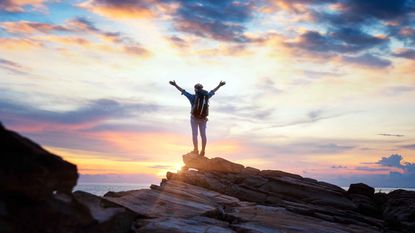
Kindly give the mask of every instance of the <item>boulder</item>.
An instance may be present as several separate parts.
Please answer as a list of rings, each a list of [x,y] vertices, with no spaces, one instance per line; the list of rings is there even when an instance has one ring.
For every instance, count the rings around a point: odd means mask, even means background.
[[[103,203],[103,198],[86,192],[80,191],[73,192],[73,196],[81,203],[88,208],[91,214],[98,224],[93,224],[84,229],[83,232],[88,233],[99,233],[103,232],[108,233],[126,233],[131,231],[131,227],[137,216],[132,212],[124,208],[120,207],[106,207]]]
[[[26,138],[6,129],[0,123],[0,148],[1,152],[0,161],[0,232],[4,233],[25,232],[29,233],[54,232],[80,232],[95,222],[87,208],[81,204],[73,197],[71,192],[76,182],[78,176],[76,166],[45,150],[37,144]]]
[[[192,153],[187,154],[183,155],[183,160],[187,168],[193,168],[202,171],[212,171],[228,173],[239,173],[244,169],[244,165],[234,163],[219,157],[214,158],[210,159],[203,156],[199,156]]]
[[[76,183],[78,176],[76,165],[70,163],[64,160],[60,157],[49,152],[30,140],[12,131],[7,130],[0,123],[0,148],[1,152],[0,161],[0,192],[13,193],[24,195],[31,198],[38,199],[42,199],[50,197],[54,191],[70,194]]]
[[[384,205],[383,214],[384,219],[389,226],[395,229],[399,229],[403,232],[415,232],[415,192],[411,191],[401,190],[397,190],[390,192],[387,196],[387,200]]]
[[[355,184],[351,184],[347,192],[349,194],[357,194],[365,196],[369,198],[373,198],[374,196],[374,188],[362,183],[357,183]]]

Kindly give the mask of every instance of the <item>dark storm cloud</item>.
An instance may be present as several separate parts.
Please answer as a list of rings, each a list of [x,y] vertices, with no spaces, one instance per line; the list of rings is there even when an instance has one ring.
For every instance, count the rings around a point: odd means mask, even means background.
[[[386,59],[381,58],[376,56],[369,53],[367,53],[362,55],[356,56],[343,56],[342,59],[343,61],[354,64],[362,66],[364,66],[372,68],[386,68],[392,65],[392,62]]]

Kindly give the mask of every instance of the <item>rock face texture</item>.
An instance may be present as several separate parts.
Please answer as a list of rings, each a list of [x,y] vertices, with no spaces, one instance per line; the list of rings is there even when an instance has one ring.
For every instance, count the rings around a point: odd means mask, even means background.
[[[0,232],[77,232],[89,224],[93,221],[88,209],[73,199],[71,192],[76,183],[78,176],[76,166],[63,160],[59,157],[50,153],[43,149],[38,145],[14,132],[6,130],[0,123],[0,148],[1,152],[0,161]]]
[[[122,192],[109,192],[102,197],[80,191],[71,193],[78,176],[75,166],[48,152],[29,140],[5,129],[0,124],[0,144],[2,152],[0,158],[0,232],[8,233],[27,232],[31,233],[50,232],[66,232],[93,233],[97,232],[120,233],[142,233],[146,232],[159,233],[197,233],[201,232],[214,233],[276,233],[280,232],[327,233],[353,233],[398,232],[411,233],[415,232],[415,192],[397,190],[390,193],[375,193],[373,188],[361,183],[353,185],[346,191],[337,186],[286,172],[273,170],[260,170],[231,162],[221,158],[210,159],[189,154],[182,156],[186,166],[177,173],[168,173],[159,185],[151,185],[148,189],[134,190]]]

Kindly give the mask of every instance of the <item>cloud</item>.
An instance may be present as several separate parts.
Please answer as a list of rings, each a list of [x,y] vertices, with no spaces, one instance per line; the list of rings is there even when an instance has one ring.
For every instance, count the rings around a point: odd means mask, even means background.
[[[354,53],[369,49],[378,46],[383,45],[389,41],[384,38],[380,38],[366,33],[357,29],[349,28],[341,28],[333,31],[323,34],[317,31],[308,31],[300,35],[297,42],[287,42],[286,45],[290,47],[300,48],[304,50],[315,52],[326,53],[332,52],[339,53]]]
[[[166,169],[166,170],[168,169],[175,170],[175,167],[170,165],[150,165],[152,166],[147,166],[148,168],[161,169]]]
[[[378,172],[387,172],[391,170],[387,168],[377,167],[360,166],[358,166],[353,169],[360,171]]]
[[[99,29],[92,21],[82,17],[78,17],[65,21],[63,25],[58,25],[51,23],[45,23],[25,21],[5,22],[0,23],[0,27],[9,33],[14,34],[27,34],[22,39],[33,41],[35,38],[43,44],[51,42],[67,44],[72,44],[82,46],[89,48],[93,44],[101,44],[103,43],[93,41],[84,37],[88,35],[93,35],[102,39],[103,42],[109,42],[121,47],[121,51],[132,55],[145,56],[150,55],[150,52],[146,49],[138,42],[132,38],[119,32],[112,32]],[[39,34],[47,35],[46,37],[42,36],[35,37],[31,34]],[[56,32],[56,36],[52,34]],[[31,37],[26,36],[31,35]]]
[[[43,3],[47,1],[43,0],[23,0],[25,1],[17,0],[0,0],[0,9],[8,12],[23,12],[25,11],[25,7],[30,6],[34,8],[35,9],[44,9],[44,7]]]
[[[381,157],[383,158],[376,163],[379,164],[383,166],[392,167],[402,168],[403,167],[401,163],[401,161],[403,158],[402,156],[397,154],[393,154],[388,157]]]
[[[415,89],[415,87],[409,86],[394,86],[392,87],[388,87],[383,90],[383,94],[391,96],[395,96],[400,95],[405,93],[414,91]]]
[[[4,69],[15,74],[26,74],[28,70],[27,68],[15,62],[8,60],[0,58],[0,68]]]
[[[378,135],[381,135],[379,136],[393,137],[403,137],[406,135],[396,134],[382,133]]]
[[[403,158],[401,155],[397,154],[393,154],[388,157],[381,157],[383,158],[376,163],[378,164],[386,167],[390,167],[399,168],[403,169],[404,173],[415,174],[415,163],[403,162]]]
[[[228,41],[242,43],[251,41],[250,39],[244,35],[245,29],[246,31],[245,25],[252,17],[254,2],[252,1],[241,1],[237,2],[232,0],[216,1],[198,0],[200,1],[186,1],[172,1],[180,3],[179,6],[173,17],[175,27],[179,30],[188,33],[201,37],[205,37],[222,41]]]
[[[0,28],[1,28],[10,33],[31,34],[41,32],[41,33],[58,32],[64,32],[69,31],[69,29],[63,26],[53,24],[36,22],[27,21],[23,20],[24,21],[10,22],[4,22],[0,23]]]
[[[399,147],[405,149],[415,150],[415,144],[410,144],[408,145],[403,145]]]
[[[122,1],[114,0],[89,0],[79,4],[78,6],[86,9],[97,14],[113,18],[146,18],[154,16],[153,9],[159,2],[155,0],[126,0]]]
[[[362,182],[374,187],[382,187],[405,188],[415,187],[415,181],[414,177],[415,173],[415,163],[403,162],[404,158],[398,154],[393,154],[387,157],[383,157],[376,162],[361,163],[366,164],[378,165],[376,166],[357,166],[350,170],[369,172],[371,174],[358,174],[360,175],[352,174],[329,174],[331,175],[323,174],[316,174],[308,173],[316,178],[342,186],[348,186],[352,183],[357,183]],[[337,168],[336,166],[331,168]]]
[[[241,43],[249,42],[252,40],[244,34],[246,29],[245,24],[252,19],[256,1],[251,0],[243,1],[226,0],[220,1],[198,0],[199,1],[176,0],[130,0],[126,1],[104,0],[89,0],[78,5],[93,12],[113,18],[155,18],[153,17],[165,18],[170,21],[177,30],[189,34],[199,37],[223,41]]]
[[[331,168],[336,169],[346,169],[347,167],[348,166],[338,165],[332,165]]]
[[[393,53],[394,56],[408,59],[415,60],[415,49],[405,49],[401,50],[397,52]]]
[[[361,66],[380,69],[390,67],[392,64],[392,62],[386,59],[381,58],[368,53],[365,54],[357,56],[343,56],[342,59],[345,63],[346,62],[360,66]]]
[[[31,127],[39,126],[51,129],[55,127],[58,128],[62,127],[83,128],[87,128],[95,126],[107,120],[114,119],[120,119],[129,117],[137,114],[157,111],[160,107],[152,104],[140,103],[122,103],[118,101],[107,99],[98,99],[96,100],[90,101],[85,105],[73,110],[61,112],[38,109],[31,106],[12,102],[9,100],[0,100],[0,112],[2,116],[2,120],[18,126],[23,124],[27,124]]]
[[[0,38],[0,48],[4,49],[13,50],[20,50],[25,51],[29,49],[42,48],[45,44],[43,41],[25,38]]]
[[[315,123],[323,120],[335,118],[343,116],[351,113],[338,113],[329,115],[324,111],[320,109],[316,109],[308,112],[305,118],[296,120],[289,122],[277,124],[272,124],[266,127],[262,127],[257,129],[258,130],[262,129],[275,128],[287,127],[292,126],[308,124]]]

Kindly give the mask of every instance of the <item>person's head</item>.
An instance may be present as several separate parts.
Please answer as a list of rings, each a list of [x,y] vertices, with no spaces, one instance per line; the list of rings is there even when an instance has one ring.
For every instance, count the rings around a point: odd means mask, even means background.
[[[199,83],[197,83],[197,85],[196,83],[194,87],[195,91],[196,92],[202,90],[203,90],[203,85]]]

